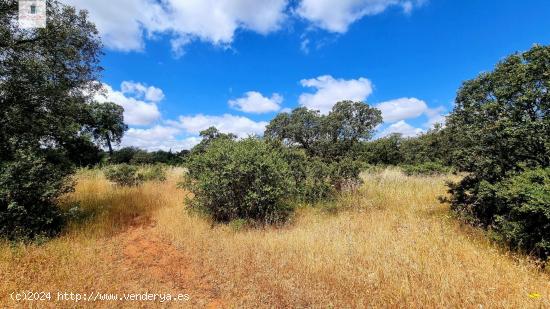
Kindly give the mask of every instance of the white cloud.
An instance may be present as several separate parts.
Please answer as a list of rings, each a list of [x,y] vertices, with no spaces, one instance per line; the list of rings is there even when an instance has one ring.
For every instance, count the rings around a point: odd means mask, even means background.
[[[303,38],[300,45],[300,50],[305,54],[309,54],[310,48],[309,49],[310,42],[309,38]]]
[[[374,106],[382,111],[383,118],[385,122],[390,122],[390,123],[406,119],[415,118],[423,114],[429,110],[427,104],[423,101],[416,98],[400,98],[376,104],[378,105]]]
[[[139,98],[143,98],[148,101],[155,102],[159,102],[163,100],[165,96],[162,90],[153,86],[147,86],[141,83],[137,83],[132,81],[124,81],[121,85],[121,91],[125,94],[129,94],[137,96]]]
[[[440,107],[433,109],[429,109],[426,113],[428,119],[424,126],[428,128],[432,128],[435,124],[438,124],[445,125],[447,116],[442,113],[446,110],[442,107]]]
[[[365,16],[370,16],[382,13],[388,8],[392,6],[400,6],[406,14],[411,12],[414,6],[418,6],[423,4],[426,0],[302,0],[296,10],[297,14],[301,17],[309,21],[318,27],[332,32],[341,33],[347,32],[349,25]]]
[[[198,114],[194,116],[179,116],[179,122],[170,122],[170,124],[179,128],[184,129],[187,133],[197,135],[202,131],[212,126],[225,133],[232,133],[240,137],[246,137],[249,135],[262,135],[268,123],[264,121],[256,122],[246,117],[227,114],[220,116]]]
[[[147,102],[134,97],[127,96],[124,91],[115,91],[110,85],[104,84],[103,85],[104,94],[98,94],[93,98],[99,102],[112,102],[124,107],[124,122],[130,125],[148,125],[160,119],[161,115],[159,110],[155,102]],[[154,98],[158,100],[158,96]]]
[[[383,131],[380,134],[381,137],[384,137],[394,133],[398,133],[403,135],[405,137],[410,137],[418,135],[424,131],[420,128],[416,128],[407,123],[403,120],[400,121],[395,123],[391,125]]]
[[[287,0],[136,0],[99,1],[87,0],[63,0],[64,2],[89,11],[92,19],[97,25],[106,46],[113,49],[127,51],[144,50],[144,36],[153,37],[157,34],[167,34],[172,36],[172,44],[174,51],[181,53],[182,46],[195,39],[212,43],[218,45],[224,45],[232,43],[236,30],[243,29],[265,34],[278,30],[286,17]]]
[[[169,150],[178,151],[184,149],[189,149],[200,142],[201,138],[194,136],[178,139],[177,135],[181,133],[180,129],[174,127],[157,125],[151,128],[145,129],[130,128],[122,139],[121,147],[132,146],[151,151],[160,150],[168,151]]]
[[[299,100],[300,105],[304,106],[310,109],[317,110],[324,114],[328,113],[335,104],[339,101],[345,100],[364,101],[373,91],[371,81],[365,78],[361,78],[348,80],[340,79],[336,79],[329,75],[325,75],[312,79],[305,79],[300,82],[303,87],[309,87],[317,89],[315,93],[304,93],[300,95]]]
[[[280,110],[281,106],[280,106],[283,101],[283,97],[277,93],[272,94],[271,98],[265,97],[260,93],[255,91],[250,91],[245,93],[243,97],[233,100],[228,101],[229,106],[243,112],[252,113],[256,113],[258,114],[263,113],[274,112]]]
[[[163,15],[164,11],[160,5],[154,0],[126,0],[108,1],[86,0],[61,0],[80,9],[85,9],[90,12],[91,20],[96,24],[106,46],[113,49],[125,51],[138,50],[142,50],[144,46],[143,40],[144,30],[155,25],[155,20]]]

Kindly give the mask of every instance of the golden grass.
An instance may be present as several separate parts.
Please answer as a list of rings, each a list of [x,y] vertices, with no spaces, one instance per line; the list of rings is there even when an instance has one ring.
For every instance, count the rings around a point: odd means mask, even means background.
[[[12,246],[0,243],[0,308],[9,308],[18,305],[24,307],[90,307],[91,303],[55,302],[13,302],[10,297],[11,292],[31,291],[35,292],[48,291],[52,292],[55,299],[57,291],[80,293],[92,292],[109,293],[138,293],[148,291],[170,292],[170,287],[160,282],[137,277],[136,272],[130,272],[127,265],[120,260],[123,256],[120,239],[116,235],[135,224],[140,224],[156,210],[179,198],[176,186],[178,179],[174,176],[164,183],[150,182],[136,188],[122,188],[114,186],[105,180],[101,172],[96,170],[85,170],[78,173],[76,190],[62,201],[67,208],[72,201],[79,201],[82,210],[90,216],[81,222],[72,222],[65,233],[60,237],[49,241],[43,245],[22,245]],[[92,303],[98,307],[113,308],[113,304],[106,302]],[[135,307],[136,303],[126,303],[124,307]]]
[[[184,211],[182,191],[176,188],[178,170],[165,183],[147,183],[138,188],[122,189],[108,184],[97,171],[80,172],[76,191],[66,199],[80,201],[83,209],[93,215],[84,221],[73,223],[64,235],[41,246],[28,245],[12,248],[0,244],[0,307],[14,305],[5,295],[18,290],[60,290],[75,291],[86,289],[109,292],[124,291],[130,292],[188,290],[192,292],[196,285],[206,282],[208,293],[196,294],[195,298],[208,297],[209,293],[220,299],[224,307],[403,307],[478,307],[501,308],[550,307],[550,276],[539,271],[533,262],[507,253],[488,242],[480,231],[460,224],[449,215],[448,207],[437,202],[436,197],[445,193],[444,177],[407,177],[392,169],[364,175],[365,184],[357,193],[342,198],[338,203],[343,210],[333,215],[308,207],[299,209],[293,223],[283,228],[256,229],[236,231],[227,226],[212,226],[208,221]],[[138,236],[143,238],[152,233],[169,240],[186,261],[181,267],[194,273],[188,284],[179,285],[168,277],[142,274],[126,262],[121,243],[126,232],[146,223],[147,216],[157,223]],[[110,307],[107,302],[92,305]],[[528,297],[537,292],[541,297]],[[136,303],[122,304],[130,308]]]
[[[302,209],[293,225],[285,229],[252,230],[236,233],[225,227],[212,228],[202,219],[187,215],[178,208],[162,208],[157,216],[160,229],[189,254],[197,268],[201,269],[209,279],[215,281],[225,299],[237,307],[363,307],[367,306],[386,307],[505,307],[515,308],[549,306],[550,289],[549,277],[537,271],[533,264],[524,259],[516,260],[504,255],[470,228],[463,228],[449,216],[448,207],[438,203],[436,197],[445,192],[444,177],[406,177],[395,170],[387,170],[378,175],[365,175],[365,185],[359,193],[342,202],[349,204],[356,203],[357,211],[349,211],[335,215],[324,215],[312,209]],[[542,293],[543,298],[534,300],[527,295],[533,292]]]

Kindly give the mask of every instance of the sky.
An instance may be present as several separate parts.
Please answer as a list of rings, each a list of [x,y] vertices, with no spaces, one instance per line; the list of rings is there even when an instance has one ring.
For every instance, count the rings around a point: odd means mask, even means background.
[[[200,141],[199,132],[211,126],[243,137],[262,134],[266,125],[276,114],[304,106],[326,114],[336,102],[346,99],[363,102],[381,109],[385,123],[377,128],[376,138],[393,133],[413,136],[424,132],[436,123],[444,123],[445,116],[453,109],[454,97],[462,82],[476,77],[479,73],[491,70],[498,61],[510,54],[527,50],[535,44],[550,45],[550,0],[485,0],[481,1],[439,0],[116,0],[61,0],[65,3],[88,10],[102,37],[104,48],[102,81],[105,92],[95,98],[99,101],[111,101],[125,107],[125,121],[130,127],[120,146],[135,146],[150,150],[174,150],[189,149]]]

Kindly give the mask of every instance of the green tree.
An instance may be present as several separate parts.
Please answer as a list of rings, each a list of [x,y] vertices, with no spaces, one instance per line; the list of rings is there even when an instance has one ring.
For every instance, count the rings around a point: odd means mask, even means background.
[[[382,122],[381,112],[361,102],[343,101],[335,104],[329,115],[322,115],[317,111],[310,110],[304,107],[294,109],[290,114],[282,113],[275,117],[266,128],[264,135],[267,139],[280,141],[289,146],[296,146],[303,149],[311,156],[318,156],[327,159],[335,159],[345,156],[356,145],[360,142],[371,138],[376,126]]]
[[[290,114],[282,113],[275,117],[266,128],[264,136],[268,138],[282,141],[288,145],[297,145],[305,150],[310,154],[315,154],[317,151],[316,147],[321,138],[323,131],[323,124],[322,117],[318,111],[310,110],[304,107],[300,107],[293,110]]]
[[[494,187],[503,180],[523,172],[528,169],[547,168],[550,163],[550,119],[548,115],[550,104],[550,47],[536,46],[529,51],[512,55],[500,62],[492,72],[480,74],[477,78],[464,83],[457,95],[455,108],[448,118],[447,127],[452,140],[452,154],[454,162],[460,169],[469,173],[461,182],[452,185],[450,191],[452,195],[451,200],[453,209],[465,213],[487,227],[494,225],[498,213],[499,205]]]
[[[53,235],[60,230],[62,219],[55,204],[59,196],[72,188],[66,177],[71,174],[74,165],[70,160],[68,145],[74,145],[74,141],[86,136],[84,128],[95,126],[90,121],[88,106],[94,93],[100,88],[98,81],[100,72],[99,59],[101,52],[101,42],[95,26],[88,21],[86,12],[78,12],[72,7],[63,5],[53,0],[47,0],[48,23],[45,28],[22,30],[17,26],[18,2],[14,0],[0,1],[0,185],[0,233],[10,238],[33,237],[41,234]]]
[[[144,151],[136,147],[123,147],[113,152],[113,153],[110,158],[110,162],[114,164],[127,164],[131,163],[135,155]]]
[[[399,134],[395,133],[390,135],[364,144],[362,151],[363,152],[362,156],[368,163],[372,164],[395,165],[401,164],[403,160],[401,149],[404,138]]]
[[[442,164],[446,166],[452,165],[452,157],[449,150],[452,148],[450,136],[447,129],[437,123],[435,126],[426,132],[419,135],[420,136],[405,138],[401,140],[400,147],[402,162],[400,163],[409,164],[419,164],[432,162]]]
[[[215,127],[209,127],[208,129],[204,130],[199,133],[202,138],[201,142],[195,146],[192,150],[192,154],[202,153],[206,151],[206,149],[213,141],[222,139],[223,140],[234,140],[238,137],[231,133],[226,134],[221,132]]]
[[[96,141],[101,143],[108,147],[110,156],[113,155],[112,143],[118,144],[120,143],[125,131],[128,130],[128,126],[124,122],[123,114],[124,110],[121,106],[111,102],[100,103],[96,102],[92,102],[89,106],[90,112],[92,119],[91,121],[92,125],[90,129]]]

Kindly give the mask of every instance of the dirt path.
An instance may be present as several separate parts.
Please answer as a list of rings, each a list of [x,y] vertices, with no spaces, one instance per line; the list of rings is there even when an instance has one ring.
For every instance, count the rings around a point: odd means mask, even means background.
[[[188,294],[191,299],[183,304],[189,306],[205,308],[224,308],[223,303],[219,297],[216,287],[202,276],[200,270],[192,269],[184,251],[176,247],[167,240],[161,237],[155,227],[155,223],[147,219],[139,218],[133,226],[123,233],[115,237],[114,241],[118,243],[121,249],[120,254],[115,262],[133,279],[140,281],[153,294],[155,288],[172,291],[176,293]],[[179,302],[175,307],[180,307],[183,303]]]

